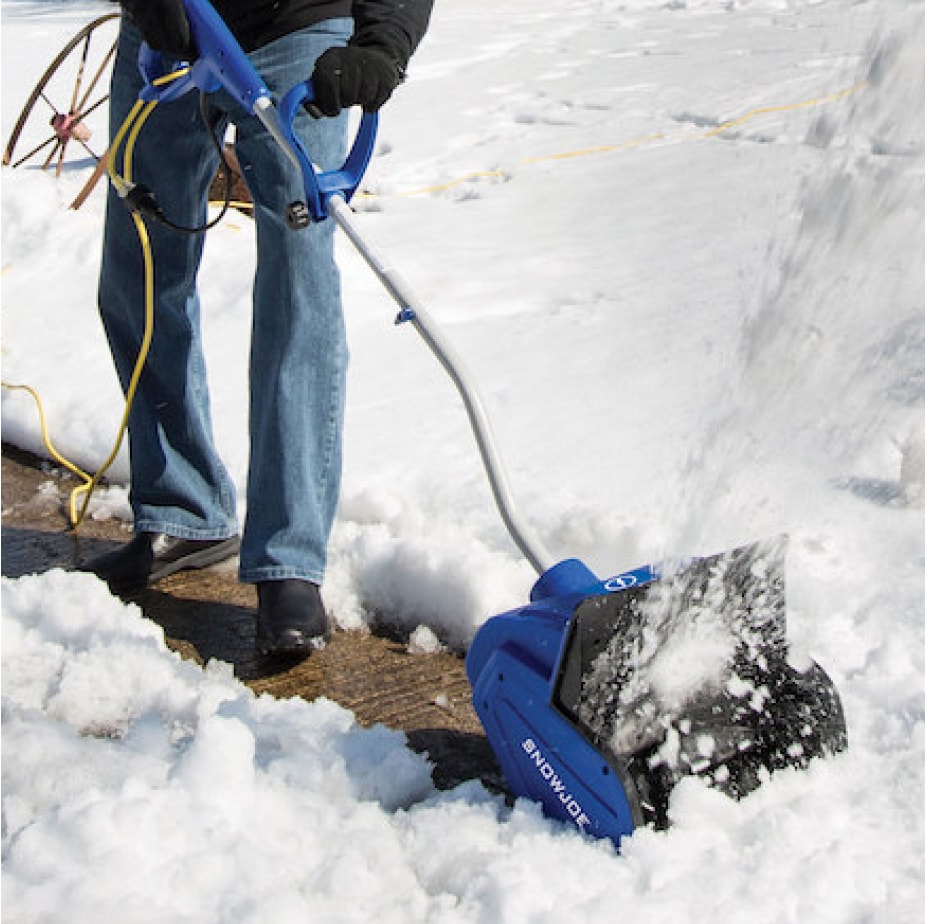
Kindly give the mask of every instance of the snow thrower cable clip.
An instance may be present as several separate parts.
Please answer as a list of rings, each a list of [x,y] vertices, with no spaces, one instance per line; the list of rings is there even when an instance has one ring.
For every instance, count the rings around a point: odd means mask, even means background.
[[[483,405],[463,365],[399,274],[377,254],[355,225],[349,201],[369,161],[377,124],[374,116],[364,115],[357,138],[341,171],[317,172],[291,125],[298,106],[312,101],[310,81],[289,90],[276,110],[267,89],[208,0],[183,0],[200,56],[182,80],[159,88],[161,58],[143,50],[142,68],[151,86],[144,92],[153,99],[171,99],[195,85],[206,93],[224,87],[264,124],[304,177],[307,217],[316,222],[332,216],[399,306],[399,318],[412,324],[448,373],[463,401],[499,511],[512,539],[539,575],[526,606],[488,619],[473,639],[466,660],[474,706],[512,792],[539,802],[548,816],[573,824],[589,835],[618,841],[641,824],[666,822],[670,790],[683,776],[696,774],[734,796],[746,794],[769,772],[841,750],[846,746],[845,720],[836,688],[818,664],[797,672],[787,661],[783,581],[784,542],[759,543],[675,567],[650,564],[602,581],[577,558],[556,561],[516,511]],[[668,694],[653,681],[690,633],[705,625],[727,636],[724,662],[703,664],[697,687]],[[768,691],[757,707],[754,690]]]

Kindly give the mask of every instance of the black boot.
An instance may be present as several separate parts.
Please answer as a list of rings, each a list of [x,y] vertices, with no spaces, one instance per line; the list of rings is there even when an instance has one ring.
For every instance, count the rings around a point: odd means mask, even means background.
[[[103,555],[79,567],[81,571],[91,572],[106,581],[112,591],[117,594],[127,594],[140,591],[159,580],[180,570],[204,568],[225,560],[238,553],[241,542],[237,536],[215,540],[193,540],[177,538],[158,533],[142,532],[120,549]]]
[[[256,647],[262,655],[307,656],[330,638],[330,627],[318,586],[306,580],[287,579],[257,583],[259,605],[257,616]]]

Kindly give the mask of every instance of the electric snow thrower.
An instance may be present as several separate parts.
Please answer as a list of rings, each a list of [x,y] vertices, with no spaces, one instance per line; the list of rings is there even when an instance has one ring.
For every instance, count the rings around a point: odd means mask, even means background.
[[[310,80],[293,87],[277,104],[208,0],[184,0],[199,56],[179,78],[166,74],[161,56],[143,47],[139,64],[148,84],[141,98],[164,102],[193,89],[208,93],[224,87],[266,127],[304,177],[305,198],[288,208],[293,226],[334,218],[399,306],[398,321],[412,324],[451,377],[465,405],[497,506],[512,539],[539,575],[527,606],[489,619],[473,639],[466,663],[476,709],[513,794],[539,801],[550,816],[571,822],[590,835],[618,840],[643,824],[666,825],[670,790],[684,777],[696,774],[735,798],[753,790],[772,770],[805,766],[811,759],[844,750],[848,738],[838,692],[821,667],[811,661],[800,669],[790,664],[785,623],[783,538],[680,564],[649,565],[602,580],[575,558],[556,562],[516,510],[481,399],[463,365],[404,281],[359,233],[349,204],[370,159],[376,134],[376,115],[365,113],[347,159],[341,170],[317,172],[292,126],[296,113],[314,100]]]

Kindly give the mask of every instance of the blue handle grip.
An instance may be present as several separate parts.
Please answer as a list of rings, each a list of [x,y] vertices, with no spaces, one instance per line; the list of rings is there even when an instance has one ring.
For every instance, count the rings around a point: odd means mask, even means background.
[[[346,160],[340,169],[327,171],[316,170],[301,140],[293,129],[295,117],[302,104],[312,102],[315,98],[311,81],[307,80],[289,90],[279,103],[280,127],[292,147],[298,154],[303,177],[307,205],[314,222],[327,217],[328,204],[332,196],[341,195],[348,203],[359,185],[373,153],[378,125],[378,113],[364,112]]]
[[[169,102],[194,89],[210,94],[223,87],[252,115],[272,107],[272,98],[269,90],[218,13],[207,0],[183,0],[199,56],[181,76],[165,80],[169,73],[163,55],[143,43],[139,56],[139,68],[145,83],[139,97],[145,101]],[[301,168],[307,206],[313,222],[327,218],[330,198],[338,194],[348,202],[360,184],[373,152],[378,125],[378,114],[364,112],[347,158],[341,168],[328,171],[317,170],[294,128],[294,122],[301,106],[315,100],[311,80],[306,80],[292,88],[284,95],[278,106],[279,130]]]

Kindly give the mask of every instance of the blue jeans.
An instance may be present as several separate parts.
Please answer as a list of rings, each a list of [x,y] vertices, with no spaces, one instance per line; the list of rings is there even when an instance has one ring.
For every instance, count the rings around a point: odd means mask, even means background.
[[[347,353],[338,270],[335,263],[332,220],[294,232],[284,221],[288,204],[303,197],[300,175],[260,123],[222,90],[207,97],[221,136],[229,121],[236,125],[236,153],[253,198],[258,258],[254,283],[250,362],[249,453],[246,520],[241,545],[240,580],[247,582],[295,578],[321,583],[339,490]],[[129,419],[131,499],[135,531],[161,532],[186,539],[221,539],[237,534],[236,491],[214,445],[196,283],[205,234],[183,235],[149,221],[155,273],[154,337]],[[218,160],[201,119],[197,92],[157,106],[140,132],[134,153],[133,178],[151,189],[169,219],[188,227],[205,223],[208,191]],[[144,323],[142,251],[129,212],[111,189],[107,207],[99,290],[100,312],[120,380],[125,389],[140,347]],[[248,56],[275,97],[308,77],[318,56],[329,47],[347,43],[353,20],[334,19],[283,37]],[[141,83],[137,65],[140,37],[134,27],[124,24],[114,67],[110,100],[111,132],[118,130],[138,95]],[[341,165],[346,152],[346,117],[314,120],[302,113],[296,125],[314,162],[325,170]]]

